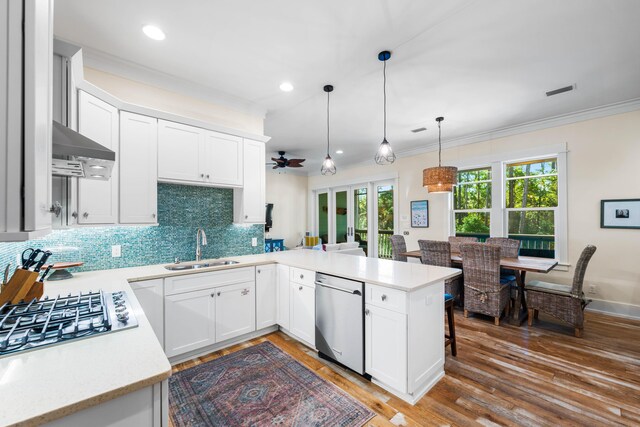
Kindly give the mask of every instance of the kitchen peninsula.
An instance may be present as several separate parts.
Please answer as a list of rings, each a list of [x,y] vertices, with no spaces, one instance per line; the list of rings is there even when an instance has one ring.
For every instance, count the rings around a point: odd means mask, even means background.
[[[315,350],[315,272],[363,282],[365,286],[365,349],[366,371],[375,383],[411,403],[417,402],[444,374],[444,309],[443,304],[444,280],[459,274],[460,270],[347,255],[305,250],[275,253],[231,257],[237,264],[178,271],[171,271],[160,265],[79,273],[65,282],[47,282],[44,292],[52,298],[60,294],[94,291],[125,291],[130,297],[139,326],[131,329],[0,358],[0,393],[3,397],[0,425],[18,424],[35,425],[52,421],[52,425],[81,425],[93,414],[100,413],[103,422],[107,413],[115,423],[125,417],[138,417],[139,425],[167,425],[167,379],[170,374],[170,364],[185,360],[280,329]],[[121,404],[130,397],[139,397],[142,407]],[[106,410],[113,398],[121,401],[117,411]]]

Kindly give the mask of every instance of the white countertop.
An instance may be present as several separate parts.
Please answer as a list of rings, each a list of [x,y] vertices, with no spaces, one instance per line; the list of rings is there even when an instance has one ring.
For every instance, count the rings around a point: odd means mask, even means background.
[[[10,425],[15,423],[40,424],[159,382],[170,375],[171,367],[149,323],[133,294],[128,282],[273,263],[278,263],[407,291],[412,291],[460,274],[459,269],[437,267],[369,258],[359,256],[309,250],[299,250],[256,255],[229,257],[224,259],[237,260],[240,264],[176,272],[165,269],[166,264],[78,273],[72,279],[45,283],[45,294],[52,296],[62,294],[101,289],[107,292],[124,290],[128,292],[139,323],[138,327],[0,358],[0,425]]]

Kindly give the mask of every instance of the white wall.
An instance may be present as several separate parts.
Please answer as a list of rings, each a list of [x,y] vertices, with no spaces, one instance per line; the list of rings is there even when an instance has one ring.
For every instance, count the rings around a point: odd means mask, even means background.
[[[307,227],[307,194],[308,178],[305,176],[294,175],[281,172],[270,172],[268,171],[266,175],[266,203],[274,203],[273,214],[273,227],[268,234],[271,238],[284,238],[286,246],[290,248],[297,246]]]
[[[585,244],[594,244],[598,248],[586,273],[585,291],[590,283],[597,285],[597,293],[587,297],[616,303],[617,310],[629,314],[640,314],[640,268],[637,263],[640,252],[640,230],[600,229],[600,199],[640,198],[640,111],[625,113],[458,147],[443,151],[443,164],[502,153],[518,152],[532,147],[568,143],[568,256],[571,267],[569,272],[553,272],[547,275],[529,275],[528,279],[539,279],[570,284],[573,276],[573,268]],[[422,186],[422,169],[437,165],[437,152],[431,152],[410,157],[400,158],[392,165],[383,167],[374,165],[340,169],[339,173],[332,177],[314,176],[309,178],[309,188],[331,185],[340,181],[373,175],[386,171],[397,171],[399,178],[399,215],[409,215],[409,201],[427,199],[430,204],[430,229],[411,229],[408,224],[401,224],[399,231],[408,230],[410,234],[407,239],[409,249],[417,249],[417,239],[445,239],[448,234],[450,195],[428,194]],[[603,307],[608,305],[597,300],[593,307]]]
[[[114,96],[126,102],[183,116],[261,135],[264,134],[263,117],[246,113],[211,103],[185,95],[170,91],[88,67],[84,67],[84,79]]]

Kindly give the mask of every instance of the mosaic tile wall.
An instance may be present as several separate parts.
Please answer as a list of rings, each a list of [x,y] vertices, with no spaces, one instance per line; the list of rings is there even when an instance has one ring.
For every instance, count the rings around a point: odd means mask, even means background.
[[[15,268],[16,258],[26,247],[47,248],[53,252],[52,261],[84,261],[85,265],[74,271],[87,271],[166,263],[172,263],[175,257],[185,260],[195,260],[196,230],[201,226],[206,232],[208,245],[203,247],[203,258],[216,258],[259,253],[264,252],[264,225],[241,226],[233,224],[233,190],[225,189],[165,184],[158,184],[158,226],[122,226],[79,228],[55,231],[43,238],[26,242],[10,243],[0,243],[0,268],[2,272],[9,261]],[[111,245],[122,245],[122,257],[111,258]],[[251,247],[252,237],[258,237],[258,247]]]

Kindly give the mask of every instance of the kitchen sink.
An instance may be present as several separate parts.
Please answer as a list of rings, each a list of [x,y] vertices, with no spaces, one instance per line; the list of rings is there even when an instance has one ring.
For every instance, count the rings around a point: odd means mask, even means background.
[[[210,267],[214,267],[221,266],[238,264],[238,261],[226,260],[219,260],[221,261],[216,261],[204,263],[186,264],[174,264],[165,266],[166,269],[172,271],[178,271],[198,269]]]

